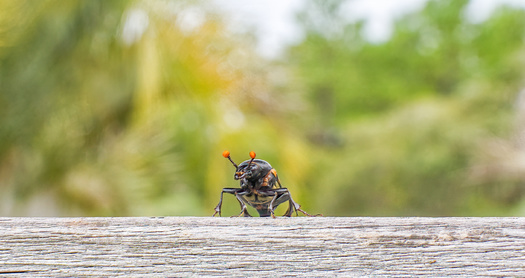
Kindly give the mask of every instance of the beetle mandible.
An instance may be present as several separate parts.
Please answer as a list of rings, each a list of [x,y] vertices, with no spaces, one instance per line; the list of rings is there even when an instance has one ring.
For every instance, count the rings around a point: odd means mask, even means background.
[[[289,207],[283,216],[291,217],[294,210],[298,216],[298,210],[307,216],[321,216],[319,215],[312,215],[302,210],[300,205],[293,200],[291,194],[287,188],[283,188],[276,171],[268,162],[259,159],[255,159],[256,155],[253,151],[249,153],[251,159],[245,161],[238,165],[231,159],[229,151],[224,151],[223,156],[229,159],[236,169],[234,176],[234,180],[240,180],[240,188],[223,188],[221,194],[220,200],[215,209],[213,216],[217,215],[221,216],[221,210],[224,192],[235,196],[241,207],[241,212],[238,216],[252,217],[247,210],[247,205],[254,207],[261,217],[275,216],[274,211],[277,206],[287,201],[289,202]]]

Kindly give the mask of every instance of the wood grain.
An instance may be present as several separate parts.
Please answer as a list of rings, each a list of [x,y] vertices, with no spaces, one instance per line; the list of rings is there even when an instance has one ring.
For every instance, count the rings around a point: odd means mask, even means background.
[[[229,277],[272,276],[328,277],[341,276],[466,276],[525,277],[525,218],[339,218],[329,217],[307,218],[241,218],[177,217],[153,218],[142,217],[138,218],[0,218],[0,277],[74,277],[85,276],[108,277],[121,276],[152,277],[225,276]]]

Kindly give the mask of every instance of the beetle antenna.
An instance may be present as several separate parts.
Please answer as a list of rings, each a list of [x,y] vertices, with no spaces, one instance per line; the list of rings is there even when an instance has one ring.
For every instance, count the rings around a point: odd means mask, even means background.
[[[230,156],[230,152],[226,150],[225,150],[222,155],[224,156],[222,157],[228,158],[235,168],[238,169],[238,167],[236,163],[234,163]]]
[[[256,157],[256,153],[252,151],[251,150],[249,154],[251,158],[251,159],[248,165],[249,166],[250,166],[252,162],[255,158]]]

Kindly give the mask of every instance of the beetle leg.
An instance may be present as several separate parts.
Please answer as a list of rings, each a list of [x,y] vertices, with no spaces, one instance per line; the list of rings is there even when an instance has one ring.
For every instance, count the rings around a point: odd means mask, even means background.
[[[274,203],[272,208],[274,209],[280,205],[281,204],[289,200],[289,194],[277,194],[278,196]]]
[[[281,204],[289,200],[289,195],[288,193],[280,194],[276,193],[269,206],[268,209],[271,213],[274,218],[274,213],[273,213],[276,207],[277,207]],[[288,215],[288,210],[287,213],[283,216],[292,216],[290,215],[292,214]]]
[[[301,205],[300,205],[294,201],[290,194],[290,201],[289,199],[290,207],[293,206],[293,210],[294,208],[297,216],[298,214],[297,210],[298,211],[302,212],[303,214],[310,217],[321,216],[323,215],[321,214],[312,215],[301,209]],[[290,216],[292,212],[290,208],[289,207],[290,212]]]
[[[218,213],[220,217],[221,215],[221,210],[223,199],[223,193],[227,193],[231,194],[236,195],[239,190],[239,188],[223,188],[221,192],[221,195],[220,200],[218,204],[215,208],[215,212],[212,216],[212,217],[216,215]],[[242,204],[241,202],[241,206],[242,208]]]
[[[270,211],[272,218],[276,218],[274,212],[274,203],[278,196],[278,194],[275,194],[271,201],[269,207],[268,205],[268,210]]]
[[[310,214],[301,209],[301,205],[300,205],[294,201],[290,193],[287,188],[278,188],[280,189],[275,189],[274,192],[279,193],[283,193],[282,196],[288,196],[289,200],[289,207],[287,211],[284,216],[291,216],[293,212],[293,210],[295,210],[297,217],[298,215],[298,211],[299,211],[306,215],[311,217],[318,216],[322,216],[321,214],[313,215]],[[271,205],[273,203],[273,199],[272,201]]]
[[[290,201],[289,201],[289,205],[287,210],[283,216],[290,217],[292,216],[294,209],[294,205],[293,207]],[[296,210],[296,214],[297,216],[297,212]],[[288,197],[290,197],[289,195]],[[291,199],[287,199],[289,200]]]
[[[242,216],[246,217],[250,217],[252,216],[248,213],[247,208],[244,202],[240,197],[240,195],[245,195],[246,193],[243,194],[243,193],[236,192],[234,193],[236,198],[240,204],[241,206],[241,211],[239,215],[233,217],[238,217]]]
[[[277,203],[273,205],[273,207],[274,209],[282,203],[283,203],[290,200],[290,196],[291,196],[289,192],[288,192],[281,195],[276,199]],[[295,207],[289,202],[290,203],[287,210],[283,216],[287,217],[291,217]],[[297,210],[296,213],[297,215]]]

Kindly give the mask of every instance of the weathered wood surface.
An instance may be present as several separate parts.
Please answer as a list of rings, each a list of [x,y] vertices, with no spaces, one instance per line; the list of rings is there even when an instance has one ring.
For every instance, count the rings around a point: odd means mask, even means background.
[[[525,218],[334,218],[330,217],[308,218],[231,218],[168,217],[164,218],[0,218],[0,277],[76,277],[85,276],[108,277],[120,276],[155,277],[220,276],[234,277],[273,276],[327,277],[342,276],[466,276],[525,277]]]

